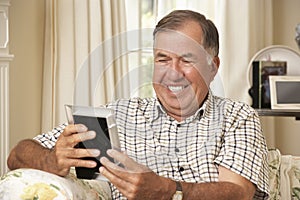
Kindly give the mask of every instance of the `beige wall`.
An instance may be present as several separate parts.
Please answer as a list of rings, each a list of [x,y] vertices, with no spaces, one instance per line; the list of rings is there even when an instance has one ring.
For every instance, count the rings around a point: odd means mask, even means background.
[[[274,39],[274,44],[281,44],[286,45],[294,49],[300,53],[295,41],[295,28],[298,23],[300,23],[300,1],[298,0],[274,0],[274,12],[273,10],[274,19],[273,17],[274,23],[273,27]]]
[[[12,0],[10,10],[10,52],[16,56],[10,66],[10,147],[14,146],[19,140],[26,138],[30,138],[40,132],[41,95],[43,54],[43,37],[44,15],[44,0]],[[280,44],[289,46],[298,51],[296,44],[294,40],[295,34],[295,25],[300,22],[300,0],[274,0],[274,44]],[[297,144],[300,139],[300,121],[295,121],[294,118],[275,118],[276,129],[276,139],[271,142],[285,154],[289,154],[300,155],[300,145]],[[262,126],[273,135],[273,129],[268,128],[268,125],[272,123],[265,119]]]
[[[10,94],[10,147],[14,146],[20,139],[29,138],[40,132],[41,95],[43,54],[43,37],[44,15],[44,0],[11,0],[11,5],[9,9],[10,37],[10,53],[14,55],[14,58],[9,68],[10,72],[9,82]]]
[[[294,49],[300,53],[295,41],[295,28],[298,23],[300,23],[300,0],[275,0],[274,9],[274,44],[279,44],[286,45]],[[299,143],[300,139],[300,120],[296,122],[295,118],[289,117],[281,117],[275,119],[275,144],[277,148],[279,148],[282,154],[289,154],[296,155],[300,156],[300,147]],[[300,69],[300,62],[299,64],[299,71]]]

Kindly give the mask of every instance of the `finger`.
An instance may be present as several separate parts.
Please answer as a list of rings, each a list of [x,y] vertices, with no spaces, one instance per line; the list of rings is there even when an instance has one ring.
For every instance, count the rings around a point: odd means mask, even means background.
[[[67,126],[66,126],[62,134],[65,136],[67,136],[71,135],[75,133],[86,132],[88,130],[86,126],[82,124],[71,124]]]
[[[75,166],[82,165],[83,162],[80,161],[79,163],[70,162],[70,160],[80,160],[84,161],[83,157],[84,158],[87,158],[99,156],[100,155],[100,151],[97,149],[79,149],[69,148],[66,148],[62,149],[55,149],[55,155],[57,162],[58,166],[69,167]],[[95,167],[93,163],[92,166],[94,166]],[[91,165],[91,162],[90,164],[87,165]]]
[[[97,166],[97,163],[95,161],[91,160],[75,159],[68,159],[65,161],[68,167],[80,167],[93,168]]]
[[[128,185],[129,183],[124,179],[120,178],[113,173],[109,171],[109,170],[102,166],[99,169],[99,170],[101,174],[102,175],[108,179],[114,186],[118,188],[118,190],[122,193],[124,193],[123,189],[124,191],[127,187],[128,189]]]
[[[96,136],[96,132],[94,131],[86,131],[88,132],[77,133],[79,134],[72,135],[75,139],[77,143],[80,142],[85,142],[83,141],[94,139]]]
[[[104,157],[99,161],[104,165],[99,168],[100,173],[104,176],[123,194],[128,197],[131,194],[136,195],[135,193],[137,192],[137,188],[141,189],[141,186],[143,187],[144,186],[138,184],[145,182],[143,181],[139,181],[144,178],[140,174],[129,172],[126,170],[117,166],[109,161],[107,158]]]
[[[101,163],[105,168],[107,170],[116,177],[113,178],[118,178],[122,180],[124,180],[129,183],[133,183],[136,178],[135,175],[146,172],[144,171],[142,172],[138,171],[134,171],[125,169],[108,160],[106,157],[102,157],[100,160]],[[99,169],[102,170],[104,169]],[[111,176],[110,178],[112,178]]]
[[[96,149],[89,149],[73,148],[75,149],[71,148],[73,149],[65,149],[64,152],[62,150],[61,153],[64,153],[64,157],[69,158],[79,158],[92,157],[96,157],[100,155],[100,150]]]
[[[126,172],[127,174],[127,170],[119,166],[112,162],[108,159],[105,157],[104,157],[100,158],[100,160],[101,164],[112,172],[117,175],[121,173],[125,173]]]
[[[71,148],[69,149],[64,149],[56,152],[57,157],[60,163],[60,164],[67,163],[69,167],[70,166],[79,166],[86,167],[84,166],[91,167],[96,167],[95,163],[97,162],[90,160],[85,160],[81,158],[94,157],[96,157],[100,155],[100,151],[97,149],[75,149]]]
[[[105,177],[116,187],[117,187],[120,192],[124,194],[124,191],[128,190],[132,184],[131,181],[132,183],[133,178],[131,177],[132,175],[133,174],[129,173],[124,169],[109,161],[107,158],[103,157],[100,160],[100,161],[102,165],[99,169],[99,172]]]
[[[83,132],[75,134],[70,135],[62,139],[64,140],[63,142],[65,146],[69,147],[73,147],[79,143],[79,142],[83,142],[87,140],[94,139],[96,136],[96,132],[94,131],[90,131],[86,132]]]
[[[97,165],[97,163],[95,161],[91,160],[85,160],[81,158],[84,157],[92,157],[100,154],[99,150],[95,149],[88,149],[90,150],[82,149],[75,149],[71,148],[67,149],[66,148],[64,149],[56,149],[52,152],[55,153],[55,154],[57,166],[59,166],[60,169],[74,167],[72,166],[85,167],[90,167],[88,168],[96,167]]]
[[[138,163],[132,159],[127,155],[121,152],[117,151],[113,149],[109,149],[107,152],[108,155],[124,165],[126,169],[131,171],[134,172],[140,172],[138,173],[146,172],[150,171],[149,168]]]
[[[108,151],[107,149],[107,154],[111,157],[113,158],[124,165],[127,169],[132,169],[134,167],[135,163],[132,159],[127,156],[126,154],[119,151],[117,151],[113,149],[109,149]]]

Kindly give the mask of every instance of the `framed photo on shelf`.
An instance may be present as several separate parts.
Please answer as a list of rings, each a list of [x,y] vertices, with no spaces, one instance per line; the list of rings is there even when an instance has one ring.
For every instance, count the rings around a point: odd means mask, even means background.
[[[287,73],[287,62],[285,61],[255,61],[253,62],[252,81],[252,86],[250,90],[249,91],[250,95],[252,98],[252,107],[257,108],[271,108],[270,90],[269,81],[269,76],[273,75],[286,75]]]
[[[271,103],[271,108],[274,109],[300,109],[300,76],[269,76],[270,87]]]

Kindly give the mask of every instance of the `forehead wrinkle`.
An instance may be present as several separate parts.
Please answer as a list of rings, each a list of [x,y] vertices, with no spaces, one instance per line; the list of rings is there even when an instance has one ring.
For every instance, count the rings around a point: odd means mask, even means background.
[[[161,46],[163,44],[172,44],[176,43],[180,45],[183,45],[188,46],[186,45],[193,46],[202,46],[202,37],[200,41],[196,41],[198,40],[194,38],[189,35],[188,35],[183,32],[172,30],[169,30],[165,31],[159,31],[154,39],[154,48],[157,47]]]
[[[179,57],[183,58],[192,58],[196,59],[200,57],[199,53],[205,55],[209,54],[201,44],[200,44],[192,38],[182,34],[182,33],[167,32],[168,34],[165,32],[159,32],[156,37],[154,42],[154,46],[153,47],[155,52],[161,52],[166,55],[169,56]],[[153,55],[158,56],[156,53]],[[180,38],[175,37],[177,36]]]

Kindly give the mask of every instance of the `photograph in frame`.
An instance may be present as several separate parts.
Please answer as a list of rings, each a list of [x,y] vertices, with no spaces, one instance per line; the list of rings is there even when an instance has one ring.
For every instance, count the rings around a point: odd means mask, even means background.
[[[300,109],[300,76],[270,76],[269,78],[270,84],[271,104],[271,108],[274,109]]]
[[[252,86],[249,91],[249,93],[252,98],[252,107],[255,108],[271,108],[270,89],[269,80],[269,76],[280,75],[286,75],[287,73],[287,62],[285,61],[255,61],[253,62],[252,81]]]
[[[96,132],[96,137],[93,139],[80,142],[74,148],[91,149],[99,149],[101,153],[98,157],[93,157],[81,158],[87,160],[92,160],[96,162],[97,166],[93,168],[75,167],[76,174],[77,178],[86,179],[95,179],[108,180],[102,176],[99,172],[99,167],[102,166],[100,162],[100,157],[106,157],[111,161],[116,163],[117,162],[110,157],[106,153],[108,149],[113,149],[120,150],[120,144],[119,140],[117,127],[115,119],[115,114],[114,110],[108,108],[102,107],[89,107],[83,106],[65,105],[66,113],[69,124],[83,124],[87,126],[88,130]]]

